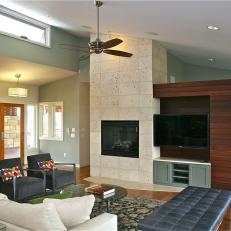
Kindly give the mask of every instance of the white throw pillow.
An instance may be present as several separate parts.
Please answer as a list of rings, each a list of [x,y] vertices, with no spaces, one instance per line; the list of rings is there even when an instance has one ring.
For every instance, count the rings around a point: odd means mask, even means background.
[[[51,199],[47,198],[42,202],[45,204],[53,203],[54,204],[59,215],[62,221],[67,228],[67,229],[71,229],[77,225],[82,223],[90,219],[90,215],[93,207],[94,206],[95,198],[93,195],[86,195],[88,196],[77,197],[65,199]]]
[[[13,201],[7,200],[1,200],[0,205],[0,220],[18,226],[22,228],[27,229],[34,231],[39,231],[37,230],[46,231],[65,231],[67,230],[60,219],[58,214],[53,204],[39,204],[35,205],[29,204],[21,204]]]
[[[8,200],[8,198],[5,194],[1,194],[0,192],[0,200]]]

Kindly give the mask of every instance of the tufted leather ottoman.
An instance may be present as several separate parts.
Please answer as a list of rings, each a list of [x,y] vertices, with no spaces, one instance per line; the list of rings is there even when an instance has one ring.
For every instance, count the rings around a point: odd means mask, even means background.
[[[171,200],[163,205],[157,212],[150,215],[143,220],[139,224],[138,229],[144,231],[215,231],[218,227],[222,220],[231,202],[231,192],[222,190],[213,189],[196,187],[189,186]]]

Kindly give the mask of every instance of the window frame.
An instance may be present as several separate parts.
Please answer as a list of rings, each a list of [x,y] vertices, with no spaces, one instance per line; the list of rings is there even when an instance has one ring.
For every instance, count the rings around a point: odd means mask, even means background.
[[[40,102],[39,105],[39,140],[48,140],[59,141],[63,141],[64,134],[63,123],[63,115],[64,111],[63,106],[63,101],[57,101],[55,102]],[[55,114],[54,109],[56,105],[60,105],[62,109],[61,126],[62,130],[61,137],[56,137],[55,134]],[[44,106],[42,105],[48,105],[48,136],[44,137],[42,133],[43,131],[43,121],[42,123],[43,114],[41,114],[40,106]]]
[[[25,150],[30,151],[37,150],[38,148],[38,105],[35,103],[27,103],[29,104],[25,104],[25,110],[24,112],[26,120],[25,121],[26,126],[25,127],[25,135],[26,133],[25,140],[26,140],[25,145]],[[28,129],[27,124],[29,119],[28,116],[27,107],[29,106],[33,106],[35,110],[34,120],[35,136],[35,145],[34,147],[30,147],[29,149],[28,145],[27,136]]]
[[[50,42],[51,38],[50,39],[51,26],[45,23],[41,22],[37,20],[22,14],[12,10],[0,5],[0,15],[2,15],[11,18],[20,22],[22,22],[31,26],[45,30],[45,43],[42,43],[34,41],[29,39],[25,39],[21,37],[14,34],[8,33],[0,30],[0,34],[4,35],[17,39],[27,42],[37,45],[42,46],[47,48],[51,48]]]

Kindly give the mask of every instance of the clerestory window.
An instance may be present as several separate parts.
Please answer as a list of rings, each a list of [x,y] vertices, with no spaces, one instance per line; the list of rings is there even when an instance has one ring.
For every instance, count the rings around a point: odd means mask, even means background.
[[[46,46],[50,47],[50,26],[46,24],[26,16],[14,11],[4,7],[0,6],[0,33],[9,36],[40,45]]]

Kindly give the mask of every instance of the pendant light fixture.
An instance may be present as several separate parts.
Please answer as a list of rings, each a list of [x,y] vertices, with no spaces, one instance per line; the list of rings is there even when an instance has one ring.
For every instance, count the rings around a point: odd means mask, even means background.
[[[21,74],[16,74],[15,76],[17,79],[17,87],[13,88],[8,88],[8,96],[15,97],[27,97],[28,95],[28,89],[24,88],[20,88],[19,85],[19,80],[21,76]]]

